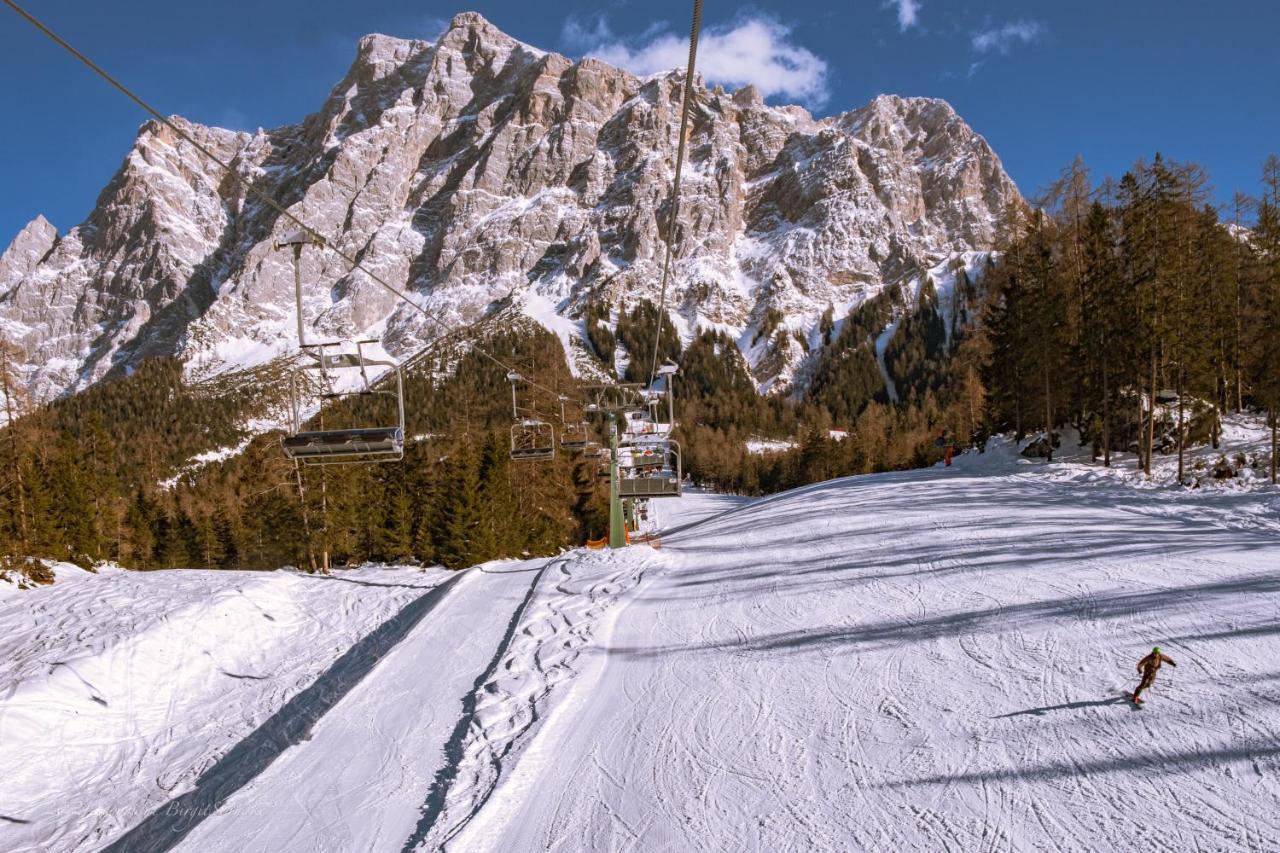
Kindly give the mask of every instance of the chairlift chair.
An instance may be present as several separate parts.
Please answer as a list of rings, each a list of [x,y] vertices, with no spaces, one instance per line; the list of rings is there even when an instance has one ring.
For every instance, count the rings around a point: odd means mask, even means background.
[[[680,448],[676,441],[667,441],[644,449],[654,451],[650,454],[641,453],[638,458],[644,460],[644,464],[619,468],[619,497],[647,499],[673,497],[680,497],[682,493],[682,469]]]
[[[588,435],[586,425],[582,423],[570,423],[562,426],[559,443],[562,449],[570,451],[584,451],[588,445]]]
[[[516,372],[512,371],[506,375],[512,386],[512,403],[514,423],[511,428],[511,442],[510,457],[514,460],[550,460],[555,458],[555,431],[551,424],[537,418],[529,417],[521,417],[517,401],[516,384],[524,378]]]
[[[397,461],[403,458],[405,429],[402,374],[398,365],[393,362],[367,358],[364,353],[365,345],[379,343],[374,339],[354,341],[355,352],[327,352],[341,343],[304,344],[304,352],[310,360],[292,378],[293,402],[293,431],[281,441],[287,457],[309,465],[350,464]],[[318,373],[323,391],[320,395],[321,401],[352,400],[358,408],[367,410],[378,400],[394,400],[394,423],[385,426],[387,421],[350,428],[310,430],[304,429],[304,408],[301,401],[315,383],[303,380],[312,373]],[[370,368],[387,367],[394,378],[393,389],[378,389],[370,379]],[[344,390],[335,384],[333,374],[349,370],[359,370],[359,386],[354,390]]]
[[[650,469],[663,466],[667,460],[665,443],[649,443],[645,444],[623,445],[619,447],[619,463],[621,467],[631,469]]]
[[[292,432],[282,440],[282,448],[288,458],[310,465],[351,464],[397,461],[403,458],[405,423],[402,371],[397,363],[365,357],[365,345],[381,343],[376,339],[354,340],[354,351],[333,351],[344,346],[343,342],[309,343],[306,338],[302,304],[301,257],[304,246],[317,241],[304,230],[287,235],[275,243],[275,248],[290,247],[293,258],[298,343],[305,363],[291,376],[292,406]],[[302,399],[317,384],[306,378],[318,373],[321,406],[327,401],[349,399],[356,401],[361,409],[367,409],[370,402],[394,400],[394,417],[379,419],[370,426],[362,423],[352,428],[305,430],[304,417],[310,407],[302,405]],[[388,368],[394,379],[394,390],[377,387],[370,377],[370,368]],[[331,374],[357,370],[360,382],[355,390],[343,389]]]
[[[511,426],[511,458],[518,460],[548,460],[555,458],[555,439],[554,430],[551,424],[534,418],[524,418]]]
[[[560,403],[561,428],[559,442],[561,449],[573,451],[581,451],[587,448],[589,441],[588,424],[581,419],[571,420],[566,416],[566,397],[560,396]]]
[[[653,415],[642,411],[627,411],[623,423],[623,430],[622,441],[627,442],[643,441],[647,439],[664,440],[671,430],[671,425],[657,420]]]

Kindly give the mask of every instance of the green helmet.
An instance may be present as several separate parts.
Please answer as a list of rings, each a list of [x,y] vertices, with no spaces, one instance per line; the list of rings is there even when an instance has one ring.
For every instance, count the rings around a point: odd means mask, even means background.
[[[1157,655],[1160,654],[1160,649],[1157,645],[1156,647],[1153,647],[1153,651],[1152,653]]]

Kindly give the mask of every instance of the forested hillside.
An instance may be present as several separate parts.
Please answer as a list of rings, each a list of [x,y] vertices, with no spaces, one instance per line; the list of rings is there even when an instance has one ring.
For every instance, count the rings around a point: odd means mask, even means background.
[[[107,558],[135,568],[202,566],[254,568],[318,564],[326,550],[334,563],[421,559],[456,568],[507,554],[550,553],[599,529],[595,467],[563,456],[552,465],[520,465],[509,460],[510,390],[503,369],[472,352],[443,351],[407,372],[405,394],[409,441],[403,463],[299,469],[281,453],[278,430],[251,438],[244,428],[247,417],[285,408],[285,391],[262,375],[250,377],[247,384],[187,385],[177,362],[157,359],[132,376],[42,408],[4,431],[4,443],[10,464],[2,520],[6,554],[68,558],[86,565]],[[519,332],[487,335],[484,347],[546,386],[567,387],[568,373],[558,339],[526,327]],[[191,456],[217,448],[239,449],[202,464],[182,467]],[[318,416],[342,423],[346,401]]]

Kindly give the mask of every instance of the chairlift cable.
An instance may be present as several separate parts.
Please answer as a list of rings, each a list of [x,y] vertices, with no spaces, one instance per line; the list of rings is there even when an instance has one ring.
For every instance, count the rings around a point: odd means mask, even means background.
[[[665,305],[679,212],[682,168],[686,149],[686,137],[693,94],[693,83],[702,8],[702,0],[694,0],[693,15],[689,43],[689,51],[682,96],[680,128],[674,177],[671,207],[667,226],[660,295],[651,370],[648,384],[652,389],[656,376],[659,347],[665,314]]]
[[[255,187],[228,164],[91,59],[68,42],[13,0],[1,0],[39,31],[154,118],[166,126],[200,153],[218,166],[250,195],[266,205],[304,231],[315,243],[331,251],[354,269],[364,273],[373,281],[413,308],[435,326],[439,333],[436,338],[427,343],[420,352],[425,352],[450,335],[472,327],[474,323],[452,330],[447,330],[438,319],[401,289],[391,284],[365,266],[356,258],[339,249],[314,228],[292,213],[267,193]],[[512,367],[473,343],[473,350],[510,372]],[[555,395],[560,393],[527,379],[529,385]]]

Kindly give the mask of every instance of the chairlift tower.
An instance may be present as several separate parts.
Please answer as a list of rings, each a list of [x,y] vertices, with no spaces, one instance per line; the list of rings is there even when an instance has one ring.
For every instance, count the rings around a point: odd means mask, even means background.
[[[619,453],[618,430],[619,415],[643,409],[641,385],[636,383],[589,386],[584,388],[588,401],[584,411],[589,414],[594,413],[606,415],[608,424],[610,457],[609,528],[608,546],[612,549],[620,549],[627,545],[626,522],[619,483]]]
[[[625,521],[619,487],[619,464],[617,418],[617,413],[610,411],[608,415],[608,427],[610,435],[610,513],[609,548],[620,549],[627,544]]]
[[[652,498],[677,497],[681,494],[682,471],[679,445],[668,436],[674,426],[672,384],[677,366],[668,364],[661,367],[659,373],[667,382],[663,393],[667,396],[668,422],[665,426],[657,421],[656,411],[646,418],[643,413],[655,409],[661,400],[639,383],[599,385],[585,387],[588,401],[584,412],[605,414],[608,418],[610,466],[610,519],[609,548],[621,548],[627,544],[627,530],[637,523],[639,506]],[[626,476],[622,474],[623,462],[618,432],[625,428]]]

